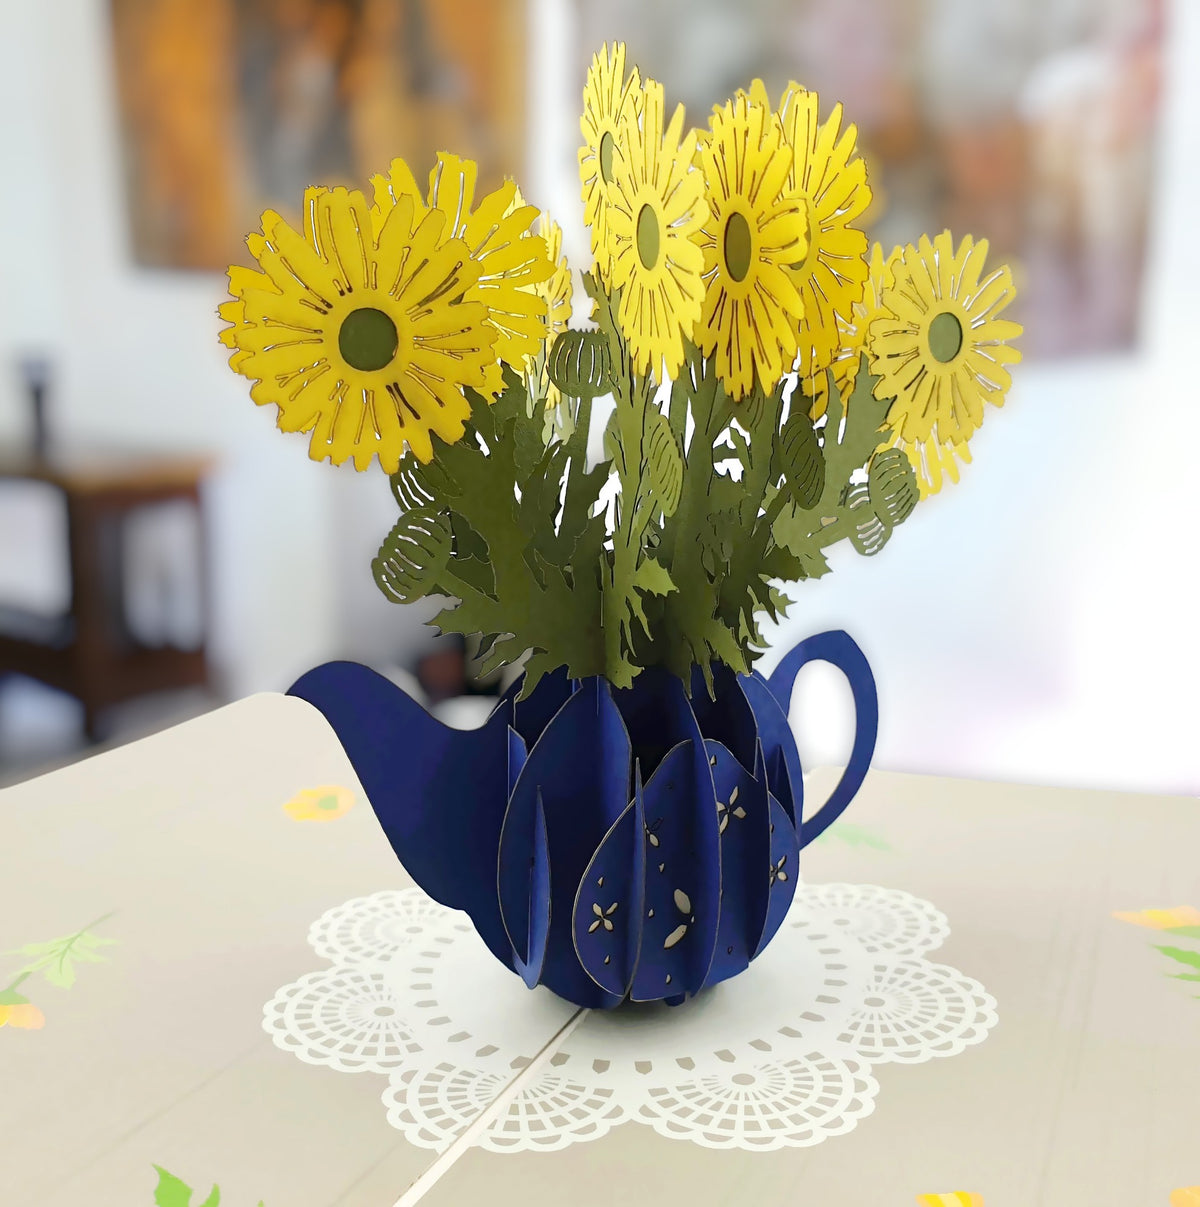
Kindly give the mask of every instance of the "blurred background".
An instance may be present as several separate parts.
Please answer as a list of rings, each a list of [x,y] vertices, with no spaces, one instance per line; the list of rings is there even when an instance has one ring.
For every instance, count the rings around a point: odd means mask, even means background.
[[[124,741],[249,692],[282,690],[307,667],[333,657],[354,657],[394,674],[460,721],[478,713],[463,651],[423,626],[433,608],[395,608],[375,593],[368,562],[395,515],[385,475],[310,464],[303,439],[276,434],[273,410],[254,408],[216,343],[226,264],[247,261],[243,240],[267,205],[294,216],[306,183],[363,185],[396,154],[422,168],[440,148],[476,157],[488,182],[510,174],[563,225],[571,264],[588,267],[575,164],[582,83],[593,49],[616,37],[699,125],[713,104],[759,75],[776,96],[790,78],[841,102],[858,127],[876,195],[868,225],[886,247],[943,229],[986,236],[1018,278],[1025,358],[1003,414],[994,411],[972,445],[974,462],[873,560],[835,549],[832,575],[802,587],[775,650],[824,627],[846,627],[870,657],[881,688],[881,767],[1015,781],[1190,792],[1199,789],[1195,536],[1196,334],[1200,329],[1200,255],[1192,228],[1200,196],[1200,7],[1186,0],[664,0],[188,0],[0,0],[0,782],[11,782],[110,742]],[[848,749],[851,717],[842,685],[811,667],[792,705],[806,760],[835,762]]]

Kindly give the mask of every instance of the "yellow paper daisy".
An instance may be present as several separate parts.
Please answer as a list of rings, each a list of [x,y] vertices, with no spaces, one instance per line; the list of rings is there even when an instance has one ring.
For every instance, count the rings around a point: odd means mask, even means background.
[[[546,301],[532,287],[548,280],[555,273],[544,239],[529,230],[538,213],[535,207],[514,204],[518,186],[511,179],[476,202],[477,163],[454,155],[439,152],[424,199],[406,162],[400,159],[393,161],[387,176],[372,177],[375,199],[371,217],[377,229],[397,200],[406,196],[445,215],[449,234],[464,241],[479,270],[478,280],[468,289],[464,300],[481,302],[487,309],[487,320],[496,330],[495,357],[519,370],[537,352],[546,333]],[[484,392],[494,397],[504,386],[499,364],[490,365]]]
[[[460,438],[470,409],[463,388],[482,389],[493,361],[496,334],[481,303],[461,300],[480,272],[463,241],[446,237],[442,213],[418,213],[410,200],[393,207],[375,239],[365,198],[358,191],[307,189],[302,234],[273,211],[264,212],[261,233],[247,241],[263,272],[231,270],[230,284],[235,300],[224,309],[233,326],[224,335],[235,348],[230,364],[254,383],[250,395],[258,405],[276,404],[280,430],[310,433],[310,457],[339,464],[352,457],[357,469],[365,469],[376,454],[386,473],[394,472],[406,444],[422,462],[432,458],[431,431],[450,443]]]
[[[546,303],[546,333],[543,348],[547,357],[559,334],[567,329],[573,310],[574,281],[566,257],[561,255],[562,229],[544,212],[538,220],[538,233],[546,242],[549,258],[555,267],[551,278],[532,287]],[[527,373],[537,362],[543,366],[542,389],[544,393],[544,404],[547,410],[557,407],[561,399],[560,392],[544,371],[545,361],[530,356],[526,364]],[[525,204],[518,191],[516,200],[518,204]]]
[[[838,317],[850,319],[853,305],[861,299],[868,271],[865,258],[868,244],[866,234],[850,225],[862,215],[872,201],[864,162],[857,154],[855,125],[842,129],[842,105],[836,104],[826,122],[819,121],[819,95],[792,82],[786,87],[777,111],[792,158],[787,190],[801,199],[806,216],[807,253],[791,271],[804,301],[797,367],[802,380],[814,378],[833,361],[839,348]],[[756,79],[750,89],[750,100],[770,107],[764,84]]]
[[[965,237],[956,250],[948,230],[931,242],[925,235],[916,247],[908,245],[892,263],[893,281],[883,290],[880,313],[870,322],[867,343],[873,373],[881,378],[874,390],[877,399],[895,399],[887,415],[888,426],[906,442],[924,442],[934,438],[942,445],[964,443],[982,423],[984,402],[1000,406],[1011,381],[1006,366],[1020,361],[1020,352],[1008,343],[1021,334],[1021,325],[998,317],[1016,295],[1007,266],[984,275],[988,242]]]
[[[926,441],[907,441],[898,432],[893,432],[886,446],[900,448],[906,455],[915,473],[920,498],[924,499],[939,492],[946,481],[957,483],[960,478],[960,463],[969,464],[972,458],[967,441],[944,443],[938,441],[936,429]]]
[[[664,91],[658,81],[645,82],[641,117],[628,113],[623,120],[613,162],[613,177],[607,216],[611,257],[612,288],[621,290],[618,318],[636,370],[660,375],[665,360],[665,378],[674,378],[684,362],[686,342],[700,316],[705,292],[703,279],[704,255],[695,241],[707,218],[703,175],[692,167],[696,152],[695,131],[683,136],[684,110],[679,105],[664,132]]]
[[[586,78],[580,124],[583,144],[577,152],[585,221],[590,230],[591,250],[602,279],[608,284],[611,265],[611,247],[608,226],[608,210],[615,152],[622,120],[640,112],[642,92],[637,67],[626,75],[626,48],[624,43],[614,43],[610,46],[606,44],[594,55]]]
[[[567,259],[562,253],[563,233],[561,227],[543,212],[538,220],[537,233],[546,241],[547,257],[553,267],[551,275],[545,280],[534,285],[534,290],[546,303],[546,329],[547,351],[559,334],[566,329],[572,314],[574,286],[572,275]]]
[[[828,373],[832,371],[834,383],[843,402],[848,398],[856,383],[870,323],[879,312],[883,290],[891,281],[891,263],[901,253],[898,247],[885,259],[881,244],[875,243],[872,248],[862,299],[852,305],[849,317],[837,316],[839,344],[832,361],[826,368],[809,377],[800,377],[800,387],[811,399],[811,416],[815,421],[826,412],[828,401]]]
[[[554,266],[550,278],[527,287],[543,299],[546,305],[545,334],[537,354],[527,356],[522,367],[528,378],[536,373],[541,379],[536,386],[528,381],[531,396],[543,397],[545,408],[551,409],[559,404],[560,394],[544,370],[548,355],[558,335],[567,328],[573,309],[574,282],[568,262],[562,254],[562,229],[543,211],[537,219],[537,234],[545,240],[548,261]],[[510,210],[516,210],[529,205],[518,186],[510,204]]]
[[[704,254],[705,300],[695,340],[706,356],[715,357],[716,371],[728,395],[738,400],[751,390],[756,377],[764,390],[771,390],[790,368],[796,356],[803,303],[789,269],[804,258],[808,246],[802,202],[787,195],[785,185],[793,163],[778,122],[768,109],[743,95],[713,110],[709,135],[700,150],[709,215],[698,241]]]

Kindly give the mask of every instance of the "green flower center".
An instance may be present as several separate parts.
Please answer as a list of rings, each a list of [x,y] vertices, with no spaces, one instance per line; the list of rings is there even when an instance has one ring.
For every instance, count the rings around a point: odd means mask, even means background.
[[[615,141],[611,132],[607,131],[602,135],[599,145],[599,164],[601,177],[606,185],[612,182],[612,163],[614,151]]]
[[[742,282],[750,271],[752,248],[752,239],[749,223],[742,213],[735,211],[729,217],[725,226],[723,248],[725,261],[729,274],[735,282]]]
[[[361,307],[350,312],[342,322],[338,337],[339,352],[347,364],[362,372],[371,372],[385,368],[394,358],[398,344],[398,333],[393,320],[381,310],[371,307]]]
[[[316,803],[316,809],[324,811],[332,811],[337,809],[338,805],[338,798],[332,794],[321,797]]]
[[[658,218],[652,206],[645,203],[639,212],[636,229],[636,240],[639,257],[646,270],[653,269],[658,260],[660,248],[660,228]]]
[[[928,340],[931,355],[940,363],[948,363],[956,358],[961,348],[963,340],[963,330],[959,319],[951,312],[941,312],[934,317],[929,327]]]

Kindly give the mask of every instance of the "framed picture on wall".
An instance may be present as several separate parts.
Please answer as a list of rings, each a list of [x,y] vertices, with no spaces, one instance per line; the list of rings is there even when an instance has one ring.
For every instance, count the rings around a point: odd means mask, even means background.
[[[866,218],[870,234],[888,249],[927,230],[987,231],[994,255],[1013,265],[1020,293],[1012,316],[1025,323],[1025,355],[1060,355],[1126,347],[1136,340],[1159,111],[1160,63],[1165,20],[1163,0],[758,0],[663,0],[650,6],[641,0],[574,1],[577,29],[574,80],[581,91],[591,51],[605,39],[624,39],[634,60],[662,81],[669,97],[686,105],[690,124],[704,125],[711,106],[757,75],[776,99],[790,79],[844,103],[868,163],[875,201]]]
[[[525,5],[522,0],[177,0],[110,0],[132,255],[139,264],[169,268],[220,269],[243,257],[242,238],[268,206],[287,212],[308,184],[352,184],[358,188],[399,154],[417,166],[431,163],[437,150],[452,147],[480,162],[481,183],[491,185],[524,167]]]

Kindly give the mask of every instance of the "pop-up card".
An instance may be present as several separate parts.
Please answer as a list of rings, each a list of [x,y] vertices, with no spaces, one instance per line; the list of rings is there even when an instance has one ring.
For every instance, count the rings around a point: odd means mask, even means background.
[[[784,655],[769,678],[752,669],[763,648],[762,623],[787,611],[785,586],[828,573],[827,549],[842,540],[867,557],[880,551],[923,499],[958,477],[987,406],[1003,404],[1020,327],[1001,316],[1015,294],[1009,269],[989,266],[987,242],[945,233],[884,253],[857,226],[872,197],[854,126],[795,83],[775,101],[758,81],[721,105],[695,130],[615,44],[595,55],[585,85],[579,172],[594,264],[582,277],[592,311],[586,329],[571,328],[572,284],[557,225],[524,199],[513,181],[483,193],[472,162],[441,153],[423,183],[401,158],[371,181],[371,191],[309,188],[298,225],[269,210],[247,244],[259,269],[231,268],[223,338],[256,403],[277,407],[279,428],[308,436],[310,457],[388,473],[400,515],[371,566],[381,592],[399,604],[440,597],[439,629],[479,637],[487,669],[521,663],[524,673],[479,730],[450,730],[379,674],[340,662],[314,669],[291,689],[329,718],[403,866],[432,898],[467,912],[493,955],[525,979],[586,1007],[685,997],[743,971],[773,938],[796,890],[798,853],[848,805],[870,765],[878,716],[874,683],[864,656],[844,632],[817,634]],[[830,661],[847,675],[857,708],[857,732],[845,776],[823,808],[805,820],[802,771],[787,713],[796,673],[810,660]],[[588,458],[591,433],[603,424],[602,458]]]

